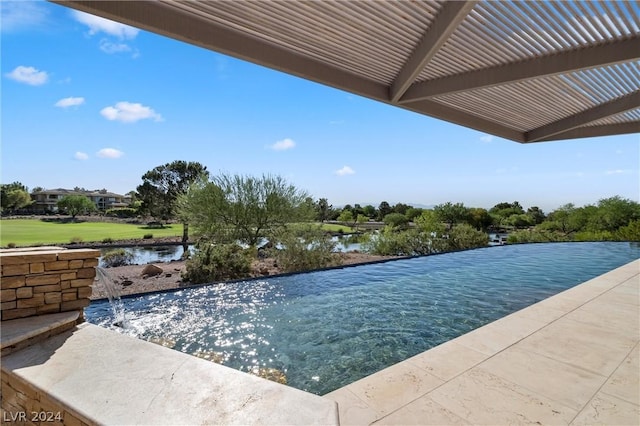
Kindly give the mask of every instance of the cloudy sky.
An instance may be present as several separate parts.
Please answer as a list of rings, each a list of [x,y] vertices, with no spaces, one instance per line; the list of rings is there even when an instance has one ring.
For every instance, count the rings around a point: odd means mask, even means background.
[[[536,205],[548,211],[570,201],[581,206],[615,195],[639,201],[640,136],[630,135],[522,145],[376,102],[228,57],[46,2],[2,1],[1,124],[1,182],[20,181],[31,188],[83,187],[125,193],[136,188],[146,170],[174,160],[201,161],[212,173],[279,174],[317,198],[326,196],[333,205],[390,202],[431,205],[449,201],[488,208],[502,201],[519,200],[524,207]]]

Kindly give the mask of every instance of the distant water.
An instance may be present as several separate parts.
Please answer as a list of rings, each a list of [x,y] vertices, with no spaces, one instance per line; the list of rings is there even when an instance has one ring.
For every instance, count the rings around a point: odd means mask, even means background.
[[[290,386],[322,395],[576,285],[640,257],[640,245],[633,243],[566,243],[511,245],[284,277],[215,285],[123,300],[131,328],[125,332],[145,339],[159,338],[175,342],[175,349],[192,354],[198,351],[216,352],[223,358],[225,365],[244,371],[260,368],[274,368],[284,372]],[[95,302],[84,311],[87,321],[112,328],[111,310],[106,302]]]

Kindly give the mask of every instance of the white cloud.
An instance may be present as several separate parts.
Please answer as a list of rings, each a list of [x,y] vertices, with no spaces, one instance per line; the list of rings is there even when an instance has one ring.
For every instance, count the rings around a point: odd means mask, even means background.
[[[21,66],[17,66],[12,72],[5,74],[7,77],[19,82],[35,86],[45,84],[48,80],[48,74],[44,71],[40,71],[33,67]]]
[[[3,33],[15,32],[24,30],[28,30],[46,23],[48,16],[48,10],[40,2],[30,1],[0,1],[0,15],[2,23],[0,27]]]
[[[82,105],[85,101],[86,100],[82,97],[70,97],[61,99],[57,102],[56,102],[54,106],[58,107],[65,108],[73,106],[77,106]]]
[[[124,43],[114,43],[106,39],[102,39],[99,44],[101,50],[106,53],[111,54],[129,52],[133,49],[128,45]]]
[[[290,149],[294,148],[296,144],[293,140],[289,138],[284,139],[276,142],[272,145],[270,145],[270,148],[277,151],[281,151]]]
[[[352,175],[356,173],[355,172],[352,168],[348,166],[345,166],[335,172],[338,176]]]
[[[74,155],[74,159],[81,161],[88,160],[89,156],[86,153],[82,152],[76,152]]]
[[[490,143],[494,138],[494,136],[492,135],[485,135],[480,137],[480,141],[484,142],[485,143]]]
[[[99,17],[78,11],[72,11],[72,16],[79,22],[89,27],[89,34],[94,35],[98,33],[103,32],[109,35],[114,36],[122,40],[127,39],[134,39],[139,32],[139,29]]]
[[[116,159],[121,157],[125,154],[123,152],[113,148],[104,148],[100,150],[99,150],[96,155],[101,158]]]
[[[107,119],[113,121],[119,121],[127,123],[131,123],[145,119],[152,119],[155,121],[162,121],[163,119],[160,114],[157,113],[151,108],[138,103],[123,102],[119,102],[112,106],[106,107],[101,110],[100,114]]]
[[[605,172],[605,175],[611,175],[624,174],[628,174],[632,172],[629,170],[615,169],[617,170],[609,170]]]

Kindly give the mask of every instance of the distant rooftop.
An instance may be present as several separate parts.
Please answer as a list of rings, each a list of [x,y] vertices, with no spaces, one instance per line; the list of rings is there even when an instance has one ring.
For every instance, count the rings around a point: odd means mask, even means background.
[[[640,7],[637,2],[619,1],[598,2],[466,1],[285,1],[69,1],[53,0],[63,5],[318,82],[376,100],[522,143],[640,132]]]

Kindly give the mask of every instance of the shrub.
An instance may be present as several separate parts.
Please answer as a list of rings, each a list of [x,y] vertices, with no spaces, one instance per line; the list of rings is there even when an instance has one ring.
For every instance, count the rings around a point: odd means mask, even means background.
[[[384,216],[383,221],[386,225],[390,226],[396,229],[404,229],[408,226],[409,220],[406,216],[400,213],[390,213]]]
[[[143,237],[143,239],[151,239],[153,238],[153,234],[145,234]]]
[[[10,248],[14,248],[18,245],[15,244],[17,243],[12,242],[8,243],[7,247]]]
[[[109,237],[102,239],[102,243],[108,244],[109,243],[113,243],[113,239]]]
[[[510,233],[507,239],[507,243],[523,243],[544,242],[548,242],[569,241],[569,238],[564,234],[559,232],[536,227],[531,230],[523,230]]]
[[[137,210],[132,208],[111,208],[113,209],[108,209],[105,211],[105,215],[109,217],[128,218],[132,218],[137,216]]]
[[[454,226],[449,233],[448,244],[450,250],[460,250],[487,246],[489,241],[489,236],[484,232],[477,230],[470,225],[465,223],[463,224],[459,224]]]
[[[83,241],[82,237],[77,236],[70,238],[70,243],[73,244],[81,243]]]
[[[204,242],[198,244],[196,252],[186,263],[186,269],[183,275],[183,280],[196,284],[213,282],[234,279],[244,277],[250,272],[251,260],[249,254],[243,248],[236,244],[219,244],[215,245]]]
[[[279,235],[278,240],[282,248],[274,251],[274,256],[278,264],[285,272],[296,272],[322,268],[339,265],[342,261],[339,255],[334,252],[336,245],[326,233],[322,231],[320,226],[308,225],[300,226]]]
[[[121,248],[108,251],[102,256],[102,261],[105,267],[116,267],[121,266],[130,265],[134,257],[132,253],[128,252],[124,248]]]
[[[618,229],[615,234],[618,240],[625,241],[640,241],[640,220],[636,220],[629,223],[629,224]]]

